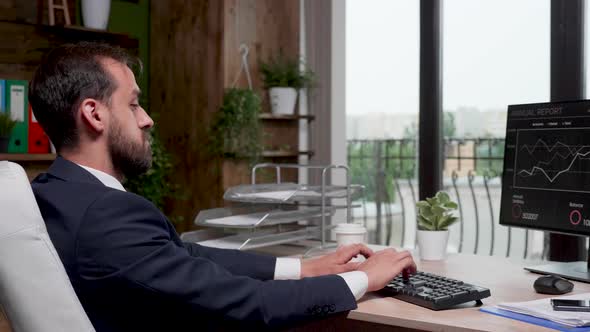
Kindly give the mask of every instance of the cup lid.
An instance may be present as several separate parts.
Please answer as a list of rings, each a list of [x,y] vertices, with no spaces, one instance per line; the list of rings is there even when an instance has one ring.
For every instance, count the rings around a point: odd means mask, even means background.
[[[366,229],[362,224],[354,223],[341,223],[340,225],[339,223],[335,229],[336,234],[337,233],[348,234],[359,234],[366,233]]]

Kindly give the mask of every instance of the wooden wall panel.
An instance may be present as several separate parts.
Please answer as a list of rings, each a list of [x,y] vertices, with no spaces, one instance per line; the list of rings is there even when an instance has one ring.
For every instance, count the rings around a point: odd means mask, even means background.
[[[196,212],[219,205],[221,200],[220,181],[221,172],[219,162],[210,159],[206,151],[207,131],[213,115],[220,105],[223,88],[222,79],[222,2],[201,0],[173,0],[167,1],[151,0],[150,57],[150,110],[159,114],[159,120],[155,126],[164,141],[167,148],[175,157],[178,164],[175,174],[177,181],[188,194],[188,201],[180,201],[170,202],[168,214],[185,216],[185,224],[178,226],[180,231],[189,227]]]
[[[190,200],[171,202],[168,215],[181,215],[185,217],[185,224],[178,227],[181,232],[191,227],[194,215],[200,210],[223,205],[222,196],[226,187],[250,181],[248,162],[212,160],[206,151],[207,132],[214,114],[219,109],[224,89],[231,86],[241,65],[239,47],[242,42],[250,47],[249,62],[255,90],[267,99],[258,75],[258,59],[267,59],[282,52],[287,55],[299,56],[299,0],[217,0],[173,0],[167,1],[151,0],[150,84],[150,110],[160,115],[156,126],[167,147],[177,159],[178,165],[176,173],[178,181],[186,190]],[[276,141],[296,147],[298,143],[297,121],[287,123],[278,121],[278,127],[270,130]],[[248,87],[244,72],[237,86],[243,88]],[[275,161],[297,161],[294,157]],[[290,173],[289,179],[294,180],[297,176]],[[270,111],[265,101],[264,111]],[[264,127],[276,125],[264,123]]]
[[[225,4],[224,27],[224,87],[231,87],[241,66],[241,57],[239,48],[242,43],[249,47],[249,66],[254,90],[258,92],[262,98],[263,112],[270,112],[270,106],[268,102],[268,93],[263,87],[259,71],[259,60],[266,61],[281,54],[292,57],[298,57],[300,53],[299,41],[300,35],[300,13],[299,0],[285,0],[281,1],[267,0],[224,0]],[[289,146],[294,150],[298,149],[299,134],[297,121],[271,121],[262,123],[265,136],[263,142],[264,148],[273,149]],[[249,170],[239,169],[234,174],[224,171],[224,190],[230,186],[243,183],[243,174]],[[265,162],[278,162],[297,163],[297,157],[280,159],[266,159]],[[245,88],[249,87],[243,71],[236,87]],[[287,172],[285,180],[296,182],[298,177],[296,172]],[[237,167],[247,167],[247,163],[237,163]]]
[[[255,89],[260,91],[262,87],[258,70],[258,60],[266,60],[277,55],[282,51],[287,56],[298,56],[300,52],[299,43],[300,11],[299,0],[224,0],[225,6],[224,27],[224,65],[225,69],[224,82],[224,87],[230,87],[241,65],[239,47],[241,43],[245,43],[250,49],[249,58],[250,68]],[[247,87],[246,77],[242,75],[239,87]]]

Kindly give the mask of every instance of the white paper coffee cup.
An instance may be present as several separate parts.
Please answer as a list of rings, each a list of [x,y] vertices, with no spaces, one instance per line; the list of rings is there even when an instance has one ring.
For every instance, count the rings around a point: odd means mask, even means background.
[[[363,225],[355,223],[343,223],[336,226],[335,230],[336,240],[338,245],[340,246],[358,243],[366,243],[366,238],[367,230]]]

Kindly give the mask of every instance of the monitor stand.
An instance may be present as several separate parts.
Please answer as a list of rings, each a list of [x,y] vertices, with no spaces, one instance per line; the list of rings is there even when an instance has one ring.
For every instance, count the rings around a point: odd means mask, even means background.
[[[588,261],[562,262],[551,262],[544,265],[535,266],[531,267],[525,267],[524,269],[534,273],[545,274],[551,274],[563,277],[567,279],[583,282],[590,283],[590,247],[588,250]]]

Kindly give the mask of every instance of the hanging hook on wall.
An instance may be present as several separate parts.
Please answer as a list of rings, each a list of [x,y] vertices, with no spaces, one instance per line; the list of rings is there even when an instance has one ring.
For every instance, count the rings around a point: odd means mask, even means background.
[[[245,72],[248,84],[248,88],[252,91],[252,83],[249,68],[248,62],[249,48],[246,44],[242,43],[239,47],[239,52],[241,55],[241,65],[239,70],[232,84],[232,88],[235,88],[240,77],[243,70]]]

